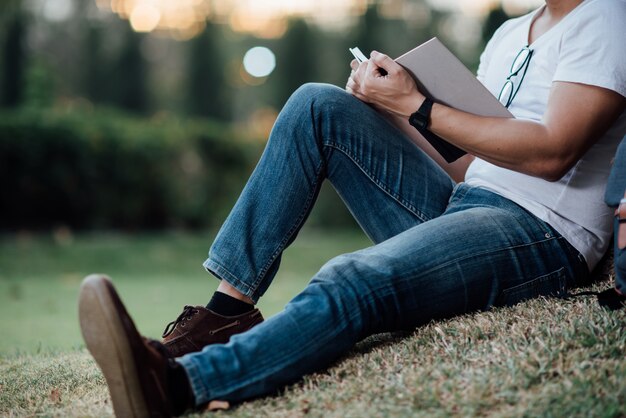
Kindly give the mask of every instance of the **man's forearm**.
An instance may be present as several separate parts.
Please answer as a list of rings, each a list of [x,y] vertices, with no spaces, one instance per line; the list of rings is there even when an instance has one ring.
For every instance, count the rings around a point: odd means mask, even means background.
[[[429,130],[469,153],[502,167],[553,181],[560,179],[615,122],[626,106],[626,98],[615,91],[601,87],[578,83],[554,81],[551,87],[546,109],[540,122],[510,118],[492,118],[477,116],[436,103],[431,109]],[[367,63],[351,64],[353,70],[346,86],[347,92],[381,110],[393,113],[406,119],[423,105],[424,97],[406,71],[386,55],[373,52]],[[386,69],[387,75],[380,75],[380,68]]]
[[[499,166],[550,180],[556,180],[563,175],[562,171],[572,163],[568,159],[567,146],[550,137],[549,129],[541,123],[527,120],[520,120],[512,118],[504,118],[482,117],[464,112],[436,103],[432,108],[430,130],[451,143],[480,158]]]
[[[567,82],[553,82],[547,109],[540,122],[510,118],[490,118],[473,115],[438,104],[432,108],[430,130],[459,147],[483,159],[499,166],[553,181],[560,179],[615,122],[626,106],[626,99],[616,92],[599,87]]]

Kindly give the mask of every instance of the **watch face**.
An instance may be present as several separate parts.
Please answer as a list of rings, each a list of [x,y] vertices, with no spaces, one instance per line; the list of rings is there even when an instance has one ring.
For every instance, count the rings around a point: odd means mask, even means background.
[[[411,114],[409,118],[409,123],[413,126],[417,128],[425,128],[425,122],[427,122],[425,116],[418,112],[414,112],[416,113]]]

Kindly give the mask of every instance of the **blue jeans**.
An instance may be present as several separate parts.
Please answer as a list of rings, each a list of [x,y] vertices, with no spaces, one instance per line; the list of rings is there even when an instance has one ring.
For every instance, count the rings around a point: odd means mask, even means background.
[[[265,152],[211,248],[205,268],[256,301],[267,290],[279,266],[282,252],[294,239],[311,210],[323,180],[328,178],[365,232],[376,245],[335,258],[322,267],[303,291],[287,304],[284,310],[246,333],[234,336],[228,344],[207,346],[203,351],[177,359],[186,368],[198,405],[214,399],[240,401],[268,393],[307,374],[327,366],[362,339],[374,333],[411,329],[432,320],[514,303],[541,295],[560,295],[588,274],[584,259],[553,228],[514,203],[487,190],[454,183],[441,168],[369,106],[336,87],[309,83],[296,91],[284,107],[272,131]]]

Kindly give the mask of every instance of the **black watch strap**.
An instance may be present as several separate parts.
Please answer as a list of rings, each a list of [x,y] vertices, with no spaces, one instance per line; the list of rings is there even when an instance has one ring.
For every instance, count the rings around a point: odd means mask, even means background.
[[[432,108],[434,102],[430,98],[425,98],[424,102],[421,105],[417,111],[410,115],[409,119],[409,123],[413,126],[418,129],[426,129],[430,121],[430,116]]]

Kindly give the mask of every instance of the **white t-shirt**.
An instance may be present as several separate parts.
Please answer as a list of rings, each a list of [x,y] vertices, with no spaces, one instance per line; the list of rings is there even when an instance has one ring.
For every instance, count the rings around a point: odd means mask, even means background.
[[[612,232],[612,211],[602,201],[612,158],[621,139],[626,133],[626,110],[613,125],[561,180],[552,182],[499,167],[477,158],[469,166],[465,179],[468,184],[485,188],[504,196],[522,206],[554,228],[585,257],[589,269],[593,269],[608,247]],[[547,106],[548,98],[553,81],[573,82],[597,86],[612,90],[626,97],[626,0],[585,0],[558,23],[529,46],[534,52],[521,86],[509,109],[516,118],[541,121]],[[534,16],[540,12],[541,8],[529,14],[508,21],[497,30],[481,56],[478,77],[494,95],[498,95],[508,75],[515,56],[528,42],[529,27]],[[519,75],[514,82],[519,82]]]

